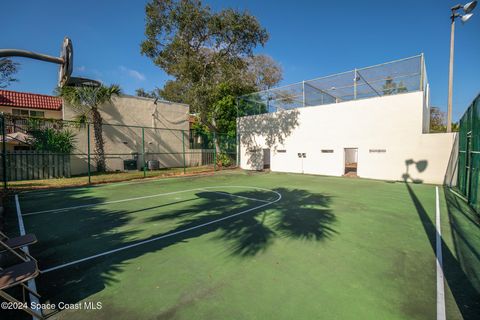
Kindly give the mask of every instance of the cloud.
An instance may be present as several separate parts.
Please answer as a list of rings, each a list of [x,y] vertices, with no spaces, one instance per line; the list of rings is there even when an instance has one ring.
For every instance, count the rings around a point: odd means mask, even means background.
[[[127,68],[124,66],[120,66],[119,68],[122,72],[139,81],[143,81],[147,79],[146,78],[145,75],[136,70]]]
[[[80,66],[75,69],[80,72],[84,72],[86,69],[86,67],[84,66]]]

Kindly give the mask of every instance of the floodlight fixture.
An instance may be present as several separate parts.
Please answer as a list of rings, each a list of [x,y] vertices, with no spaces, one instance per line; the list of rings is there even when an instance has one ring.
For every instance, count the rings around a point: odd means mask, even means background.
[[[450,8],[452,13],[450,17],[451,21],[451,28],[450,51],[449,74],[448,96],[447,117],[447,132],[451,132],[452,111],[453,81],[453,75],[454,53],[454,38],[455,22],[455,18],[460,17],[460,19],[463,24],[467,22],[473,15],[472,11],[476,6],[478,1],[474,0],[464,5],[458,4]],[[463,9],[464,13],[463,15],[456,12],[458,9]]]
[[[466,23],[473,15],[473,13],[469,13],[467,14],[466,14],[462,16],[461,15],[461,19],[462,23]]]
[[[470,13],[476,6],[477,4],[477,0],[473,1],[472,1],[468,3],[463,6],[463,9],[465,13],[466,14]]]

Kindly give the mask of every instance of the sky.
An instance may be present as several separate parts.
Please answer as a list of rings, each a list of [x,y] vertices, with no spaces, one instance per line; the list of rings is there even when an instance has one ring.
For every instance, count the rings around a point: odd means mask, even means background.
[[[364,1],[273,0],[269,1],[247,0],[242,1],[222,0],[204,1],[215,11],[230,8],[247,11],[256,17],[269,33],[271,37],[265,47],[256,48],[256,52],[271,55],[283,68],[283,85],[377,64],[424,53],[431,92],[431,104],[446,111],[447,99],[450,34],[450,9],[457,1],[440,0]],[[76,1],[54,0],[2,0],[2,31],[0,35],[0,48],[23,49],[58,56],[64,36],[71,37],[74,47],[74,67],[73,76],[81,76],[99,80],[106,84],[118,83],[126,94],[134,94],[137,88],[153,89],[162,86],[169,77],[148,58],[140,54],[140,44],[144,37],[146,0],[90,0]],[[480,5],[474,10],[475,16],[463,26],[460,20],[456,22],[453,110],[453,121],[458,120],[480,90]],[[58,65],[22,58],[15,58],[21,65],[17,77],[19,81],[10,85],[7,89],[29,92],[52,94],[57,82]]]

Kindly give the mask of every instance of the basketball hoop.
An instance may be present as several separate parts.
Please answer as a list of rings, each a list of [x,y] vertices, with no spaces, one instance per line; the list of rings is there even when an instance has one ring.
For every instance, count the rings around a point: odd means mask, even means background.
[[[22,57],[34,59],[57,64],[60,65],[58,79],[58,87],[71,86],[84,86],[97,87],[101,86],[101,82],[95,80],[77,77],[72,77],[73,65],[73,45],[71,39],[65,37],[63,41],[60,57],[55,57],[25,50],[15,49],[0,49],[0,58],[7,57]]]
[[[68,85],[69,80],[73,70],[73,47],[71,39],[65,37],[63,41],[62,49],[60,55],[60,57],[64,63],[60,64],[58,82],[58,86],[61,87]]]

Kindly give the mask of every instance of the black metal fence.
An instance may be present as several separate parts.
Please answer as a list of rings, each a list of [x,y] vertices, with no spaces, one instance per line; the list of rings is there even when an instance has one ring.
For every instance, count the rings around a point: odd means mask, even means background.
[[[0,118],[1,147],[0,178],[5,188],[22,186],[22,181],[61,178],[83,179],[85,183],[114,181],[118,180],[176,174],[184,174],[196,172],[214,171],[237,166],[236,159],[237,146],[235,136],[198,131],[103,123],[97,128],[94,124],[60,120],[33,118],[24,118],[3,114]],[[100,128],[103,147],[99,145],[100,137],[97,136]]]

